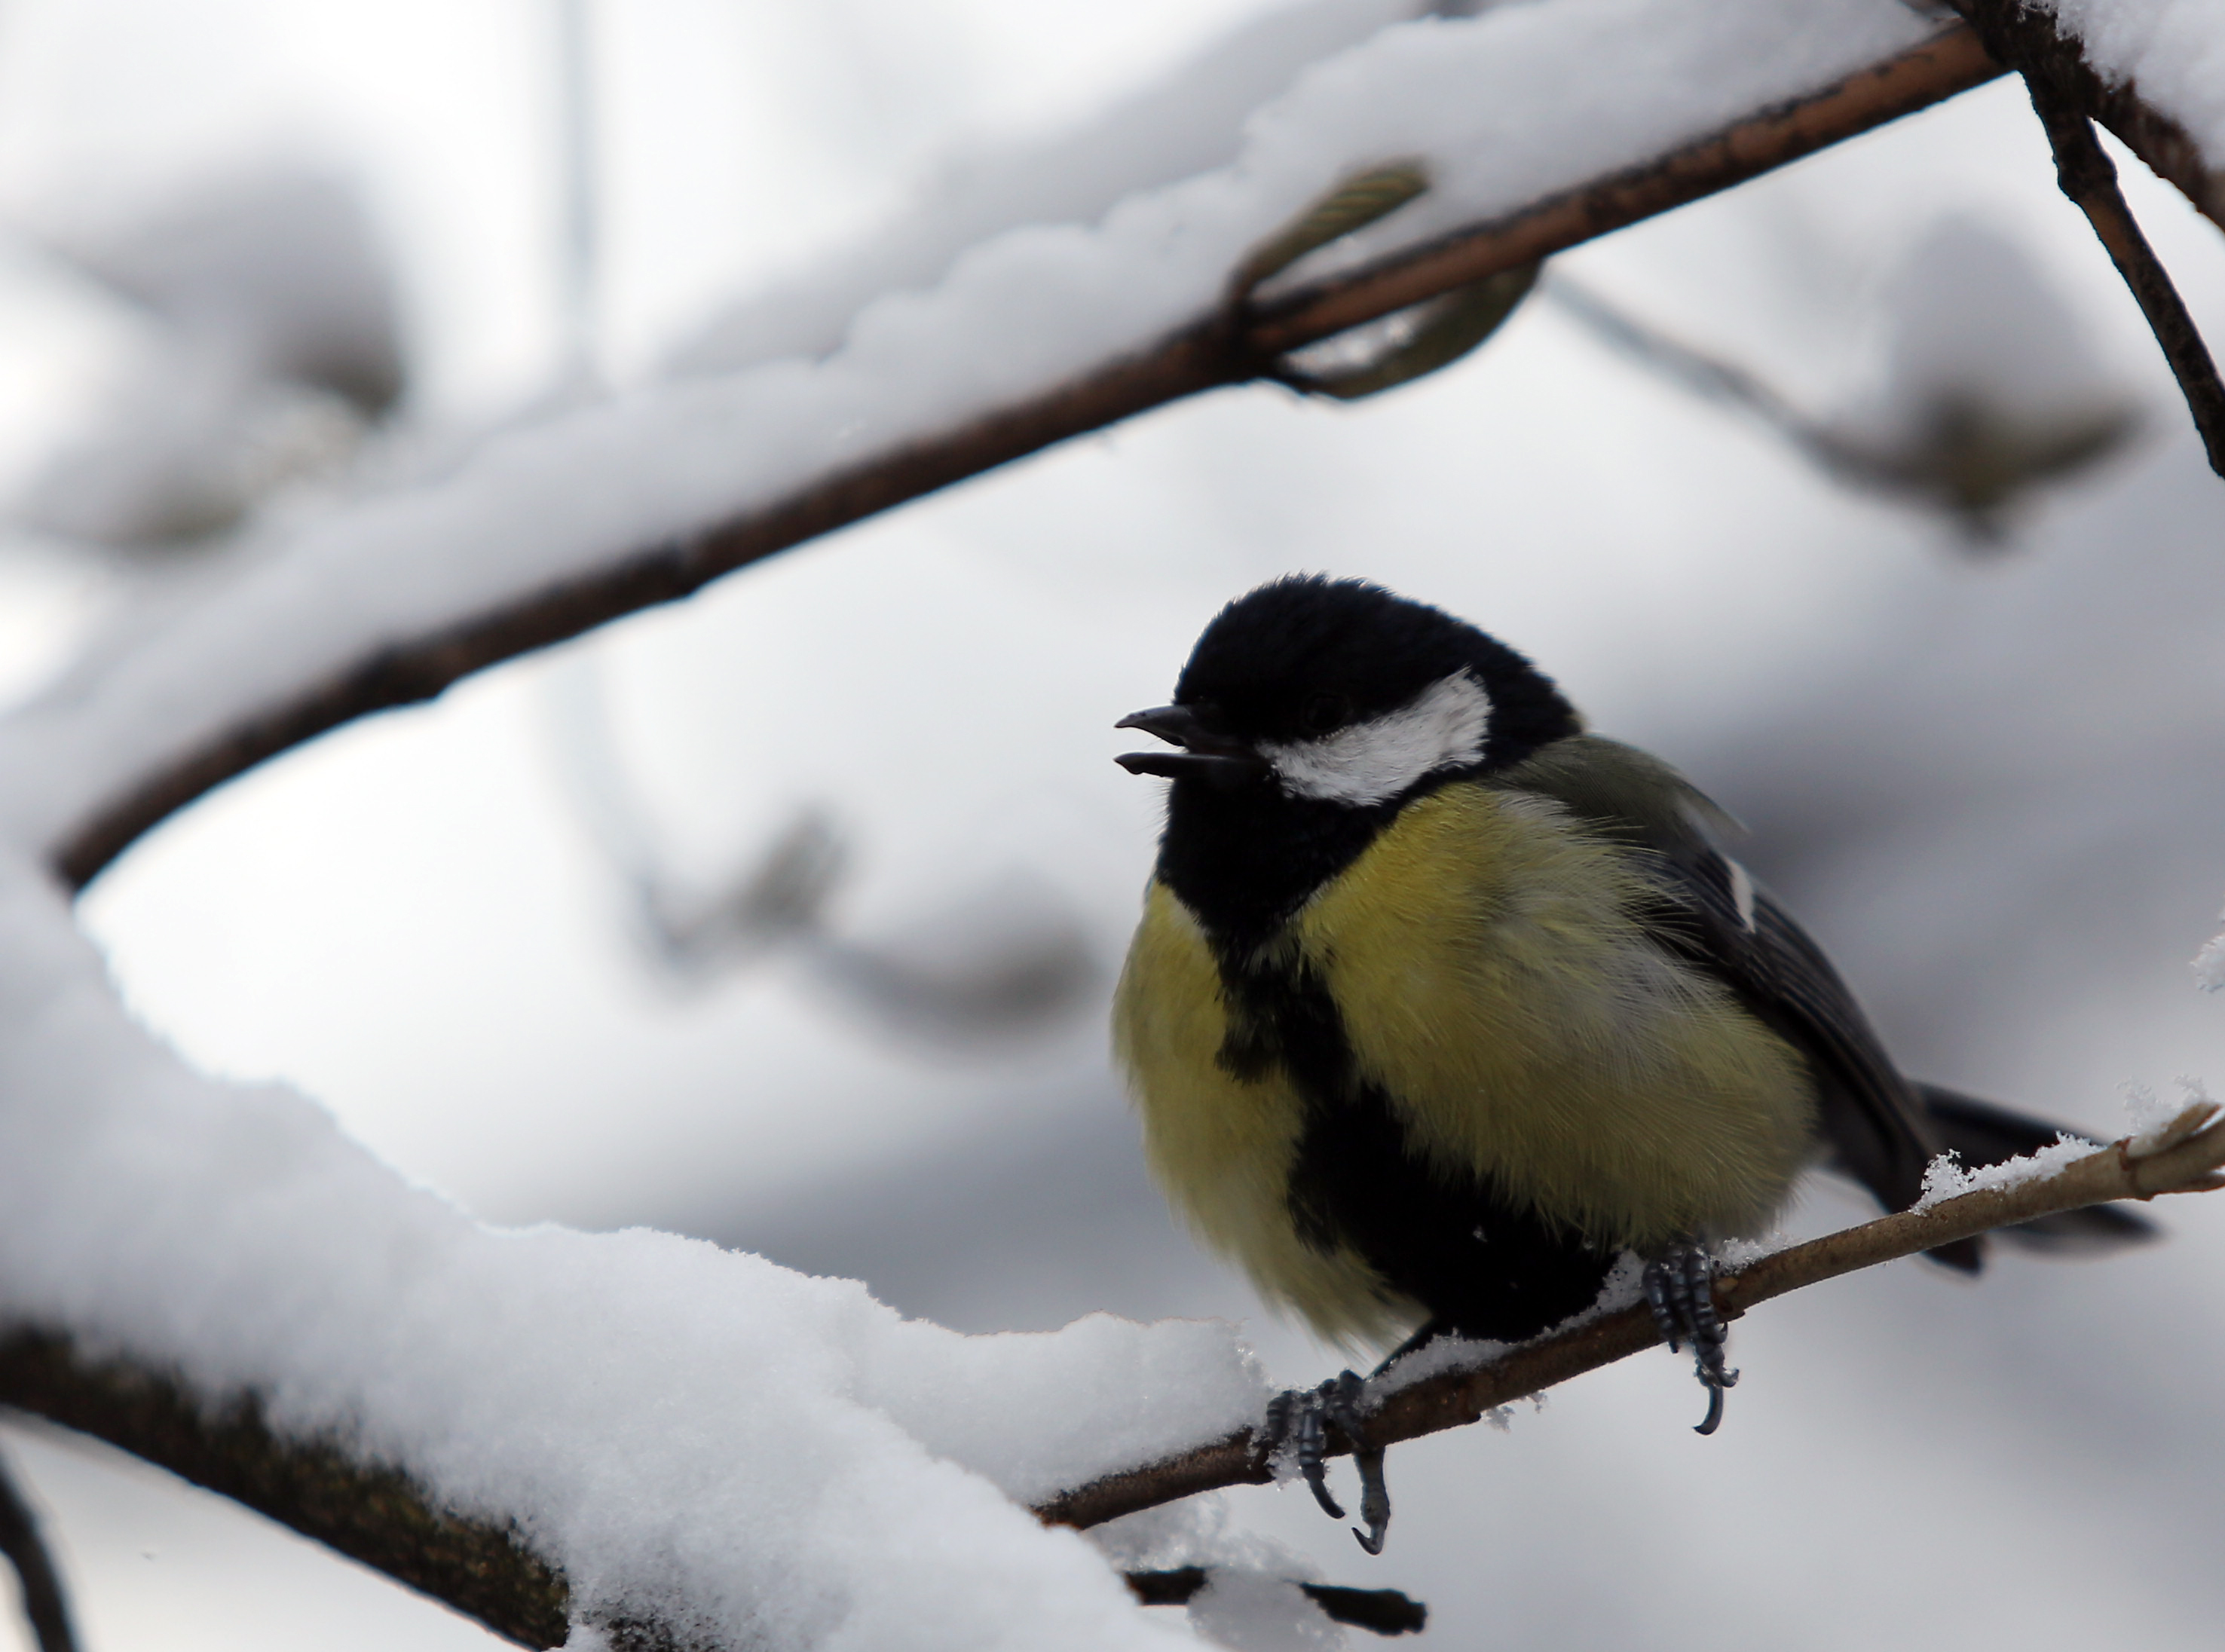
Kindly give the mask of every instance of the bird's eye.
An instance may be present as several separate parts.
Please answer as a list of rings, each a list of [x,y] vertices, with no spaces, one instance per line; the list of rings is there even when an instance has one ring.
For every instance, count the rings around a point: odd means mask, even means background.
[[[1344,725],[1351,716],[1350,701],[1342,693],[1323,693],[1309,696],[1304,703],[1301,714],[1303,724],[1308,731],[1315,734],[1325,734]]]

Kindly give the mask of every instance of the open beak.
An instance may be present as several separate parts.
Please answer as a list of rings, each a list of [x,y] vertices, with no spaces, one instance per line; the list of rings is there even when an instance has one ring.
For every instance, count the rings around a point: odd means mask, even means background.
[[[1156,775],[1172,779],[1201,778],[1223,787],[1232,787],[1265,777],[1269,769],[1266,762],[1249,744],[1210,731],[1191,709],[1176,704],[1132,713],[1117,722],[1115,728],[1137,728],[1183,749],[1178,751],[1129,753],[1114,760],[1132,774]]]

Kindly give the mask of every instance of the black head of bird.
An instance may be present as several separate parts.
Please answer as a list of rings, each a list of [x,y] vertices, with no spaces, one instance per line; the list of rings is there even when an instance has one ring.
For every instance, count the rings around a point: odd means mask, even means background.
[[[1552,684],[1517,653],[1462,620],[1360,581],[1307,577],[1278,580],[1228,604],[1204,631],[1178,681],[1173,705],[1126,717],[1118,726],[1140,728],[1185,748],[1183,753],[1133,754],[1119,760],[1132,772],[1209,780],[1224,787],[1269,778],[1289,797],[1373,807],[1403,794],[1426,778],[1517,761],[1540,745],[1579,731],[1578,718]]]
[[[1581,731],[1581,720],[1552,684],[1518,654],[1462,620],[1363,582],[1310,577],[1278,580],[1228,604],[1204,631],[1180,677],[1173,703],[1120,719],[1180,749],[1127,754],[1117,760],[1132,773],[1176,779],[1162,873],[1193,908],[1227,933],[1255,931],[1282,915],[1362,846],[1407,802],[1438,785],[1512,766],[1545,745]]]
[[[1265,1294],[1335,1341],[1413,1345],[1442,1333],[1516,1341],[1590,1307],[1621,1256],[1637,1256],[1665,1335],[1695,1344],[1714,1421],[1729,1380],[1707,1285],[1707,1247],[1768,1231],[1803,1172],[1818,1163],[1859,1179],[1890,1209],[1912,1204],[1936,1151],[1988,1163],[2052,1142],[2055,1127],[1904,1078],[1821,950],[1721,847],[1727,816],[1663,762],[1590,733],[1552,683],[1515,651],[1454,617],[1358,580],[1280,579],[1229,604],[1203,632],[1168,705],[1121,719],[1172,748],[1120,756],[1124,768],[1173,781],[1153,883],[1115,1000],[1115,1050],[1144,1118],[1147,1156],[1172,1202],[1206,1241],[1242,1264]],[[2139,1219],[2107,1206],[2061,1219],[2038,1238],[2108,1241],[2146,1233]],[[1979,1250],[1965,1242],[1938,1259],[1974,1270]]]

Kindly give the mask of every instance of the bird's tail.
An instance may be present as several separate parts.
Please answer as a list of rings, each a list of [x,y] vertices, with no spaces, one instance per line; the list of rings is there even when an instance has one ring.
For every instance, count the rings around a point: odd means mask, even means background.
[[[1941,1145],[1955,1153],[1965,1167],[1976,1168],[2032,1153],[2067,1135],[2080,1140],[2079,1133],[1941,1086],[1915,1082],[1914,1088]],[[2120,1202],[2064,1212],[2001,1230],[2002,1235],[2025,1247],[2057,1256],[2093,1255],[2159,1238],[2162,1231],[2156,1223]],[[1948,1265],[1975,1272],[1980,1258],[1977,1245],[1948,1247],[1929,1253]]]

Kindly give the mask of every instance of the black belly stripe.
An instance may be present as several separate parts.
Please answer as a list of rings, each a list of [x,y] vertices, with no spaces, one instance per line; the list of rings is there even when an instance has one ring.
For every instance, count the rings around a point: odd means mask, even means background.
[[[1323,1253],[1349,1246],[1396,1288],[1423,1304],[1438,1326],[1473,1337],[1518,1341],[1548,1328],[1594,1302],[1615,1257],[1499,1195],[1480,1176],[1447,1174],[1424,1159],[1380,1088],[1360,1081],[1339,1012],[1326,988],[1309,970],[1242,970],[1224,956],[1220,965],[1232,1014],[1220,1062],[1235,1076],[1258,1078],[1274,1064],[1284,1067],[1305,1100],[1308,1114],[1284,1194],[1291,1218],[1303,1240]]]
[[[1322,1249],[1348,1244],[1400,1290],[1421,1301],[1442,1326],[1473,1337],[1518,1341],[1547,1329],[1595,1301],[1614,1257],[1501,1198],[1476,1177],[1447,1178],[1415,1152],[1382,1092],[1369,1086],[1340,1106],[1314,1110],[1300,1142],[1287,1196],[1303,1236]]]

